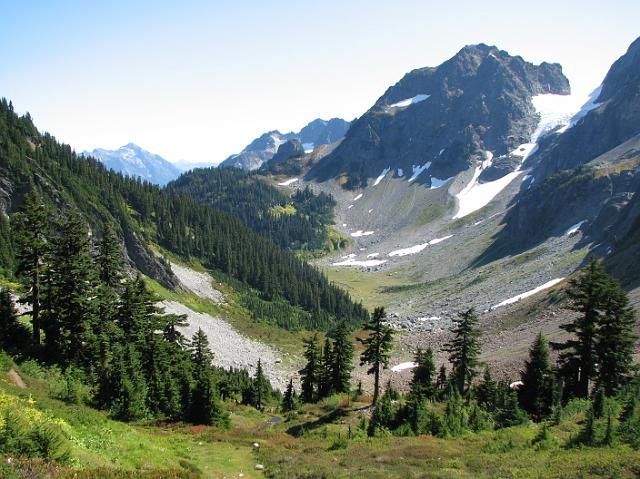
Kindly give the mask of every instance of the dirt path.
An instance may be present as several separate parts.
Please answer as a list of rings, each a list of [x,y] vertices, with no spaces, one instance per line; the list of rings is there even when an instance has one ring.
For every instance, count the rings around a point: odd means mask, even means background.
[[[27,387],[25,383],[21,377],[14,368],[11,368],[8,373],[9,377],[14,384],[19,388],[22,389],[26,389]]]

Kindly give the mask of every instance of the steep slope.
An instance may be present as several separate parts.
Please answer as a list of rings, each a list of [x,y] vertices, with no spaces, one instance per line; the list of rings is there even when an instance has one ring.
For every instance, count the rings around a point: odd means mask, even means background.
[[[5,99],[0,104],[0,175],[5,212],[12,213],[21,207],[25,192],[37,188],[53,207],[62,211],[70,209],[81,212],[98,237],[108,223],[123,240],[125,250],[133,266],[173,290],[179,285],[166,263],[160,260],[150,251],[149,244],[154,243],[183,258],[196,258],[207,268],[226,274],[246,287],[256,288],[262,300],[272,300],[271,309],[275,316],[292,315],[291,306],[302,310],[301,322],[304,327],[326,329],[339,317],[356,324],[368,316],[365,311],[315,269],[248,229],[239,221],[212,207],[203,205],[185,196],[163,191],[158,187],[108,171],[96,159],[75,156],[69,146],[60,144],[48,134],[41,135],[33,125],[29,116],[18,117]]]
[[[389,169],[399,176],[428,170],[428,174],[421,174],[419,180],[430,186],[430,178],[449,178],[471,167],[473,159],[482,160],[486,150],[496,156],[505,155],[529,141],[537,123],[532,96],[546,94],[568,94],[570,90],[568,80],[564,77],[560,65],[545,63],[535,66],[496,48],[482,44],[464,47],[452,58],[436,68],[423,68],[412,71],[385,92],[369,111],[354,122],[343,141],[336,150],[310,172],[307,178],[321,181],[342,177],[347,188],[364,187],[370,179]]]
[[[530,180],[514,200],[513,207],[505,218],[505,226],[483,258],[485,262],[501,255],[521,252],[543,241],[550,236],[559,234],[570,225],[579,223],[593,244],[602,243],[599,254],[606,254],[610,246],[620,240],[621,228],[613,226],[620,221],[626,205],[638,189],[640,180],[640,38],[629,47],[626,54],[613,64],[593,99],[571,123],[571,127],[549,135],[529,162],[531,166]]]
[[[231,156],[221,163],[220,167],[234,167],[250,171],[257,169],[264,163],[272,158],[276,153],[281,145],[289,140],[299,140],[305,150],[309,152],[318,146],[333,143],[344,136],[350,125],[347,121],[338,118],[334,118],[328,121],[320,119],[313,120],[298,133],[292,132],[283,134],[276,130],[265,133],[253,141],[239,153]]]
[[[186,173],[166,186],[169,191],[190,195],[194,200],[214,206],[240,219],[244,224],[281,247],[292,250],[318,250],[325,247],[332,249],[333,245],[328,245],[328,229],[333,223],[333,210],[336,202],[328,195],[321,193],[317,195],[308,190],[287,194],[271,184],[263,177],[254,172],[247,172],[234,168],[205,168]]]
[[[120,173],[126,176],[137,177],[145,181],[160,185],[164,185],[180,175],[181,170],[177,167],[160,156],[156,154],[151,153],[132,143],[130,143],[116,150],[96,149],[90,152],[83,152],[87,156],[91,156],[101,161],[107,168]]]

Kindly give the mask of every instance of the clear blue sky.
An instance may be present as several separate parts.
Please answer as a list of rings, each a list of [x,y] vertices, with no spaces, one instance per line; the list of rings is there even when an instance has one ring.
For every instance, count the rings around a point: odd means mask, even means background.
[[[297,130],[315,117],[351,119],[364,113],[385,90],[413,68],[439,65],[466,44],[485,42],[534,62],[560,62],[575,91],[584,93],[598,86],[610,65],[639,34],[640,2],[636,0],[596,1],[457,1],[443,2],[396,0],[342,1],[135,1],[113,1],[0,0],[0,95],[11,99],[18,111],[30,111],[37,125],[80,151],[97,147],[116,148],[131,141],[172,161],[219,161],[238,151],[259,134],[270,129]]]

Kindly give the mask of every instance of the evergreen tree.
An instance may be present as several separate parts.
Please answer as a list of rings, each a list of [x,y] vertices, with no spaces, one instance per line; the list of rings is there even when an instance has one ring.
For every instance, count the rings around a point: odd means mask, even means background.
[[[589,396],[590,382],[596,372],[595,366],[597,359],[595,348],[596,344],[596,332],[601,319],[601,312],[606,297],[608,280],[607,274],[597,260],[593,259],[585,269],[575,278],[570,281],[567,293],[571,301],[571,308],[580,314],[573,322],[560,326],[564,330],[575,336],[562,344],[553,345],[562,352],[560,353],[561,372],[565,378],[565,391],[570,397],[574,396],[585,398]]]
[[[264,407],[269,395],[270,387],[269,383],[264,374],[261,359],[259,359],[257,364],[256,371],[253,383],[255,392],[254,395],[255,404],[254,405],[258,410],[262,410]]]
[[[15,353],[21,352],[26,345],[29,337],[28,331],[18,320],[13,300],[9,289],[0,287],[0,349],[10,352]]]
[[[419,347],[413,360],[417,365],[413,370],[413,375],[410,387],[410,395],[418,400],[425,399],[434,399],[436,391],[435,381],[436,369],[435,363],[433,357],[433,352],[430,347],[424,353]]]
[[[59,224],[59,234],[53,241],[53,251],[50,270],[51,281],[47,288],[47,304],[51,307],[47,312],[47,320],[45,326],[47,349],[50,353],[49,358],[60,362],[64,365],[74,364],[87,366],[96,345],[96,339],[93,334],[96,320],[95,302],[93,298],[96,294],[96,279],[94,266],[90,253],[90,244],[87,225],[77,213],[71,212]]]
[[[383,395],[381,400],[376,404],[368,426],[367,433],[370,437],[375,436],[378,431],[382,429],[390,429],[395,419],[395,412],[392,403],[391,395],[386,393],[390,390],[387,389]]]
[[[497,391],[497,387],[495,381],[493,380],[491,372],[489,368],[485,366],[482,382],[476,387],[476,398],[479,405],[486,410],[492,411],[496,409]]]
[[[18,263],[17,273],[23,276],[27,279],[29,290],[24,300],[32,306],[33,341],[38,346],[41,341],[41,278],[48,249],[47,239],[49,234],[49,216],[46,208],[36,190],[31,190],[26,196],[22,211],[14,216],[14,222],[15,238],[18,249],[17,259]]]
[[[318,400],[328,397],[333,391],[333,353],[329,339],[327,336],[319,362],[320,368],[319,368],[317,389]]]
[[[447,390],[448,380],[446,368],[444,364],[442,364],[439,370],[438,375],[436,381],[436,388],[440,394],[445,393],[443,392]]]
[[[228,414],[224,410],[217,397],[217,393],[212,375],[212,366],[213,354],[210,352],[208,340],[201,328],[193,336],[191,344],[191,354],[194,367],[194,380],[195,384],[191,396],[191,400],[190,417],[191,421],[197,424],[202,424],[224,426],[228,426],[229,422]]]
[[[365,325],[364,330],[369,332],[369,337],[360,340],[365,347],[360,359],[360,366],[367,364],[370,366],[366,374],[374,374],[374,394],[372,404],[376,405],[379,394],[379,377],[381,368],[387,369],[393,338],[393,331],[384,321],[386,317],[386,313],[383,307],[376,307],[370,321]]]
[[[107,226],[104,231],[101,239],[98,243],[98,251],[97,264],[99,272],[99,277],[101,282],[106,285],[113,288],[120,286],[123,276],[120,246],[111,226]]]
[[[110,400],[112,415],[116,418],[125,421],[132,421],[139,420],[147,416],[148,412],[146,405],[147,397],[147,386],[142,373],[142,367],[139,356],[133,345],[129,344],[122,347],[116,348],[114,362],[114,366],[111,375],[110,387],[112,387]]]
[[[333,335],[334,342],[333,347],[333,359],[331,367],[333,390],[338,393],[348,393],[351,388],[350,379],[351,381],[351,373],[353,369],[353,362],[354,348],[349,338],[350,332],[346,323],[343,321],[338,324]]]
[[[603,388],[606,396],[614,396],[628,380],[631,373],[633,362],[634,345],[637,338],[633,333],[635,322],[635,312],[629,304],[629,299],[619,283],[613,279],[609,279],[605,292],[603,309],[595,339],[595,348],[598,363],[596,383]]]
[[[305,349],[304,356],[306,360],[306,366],[300,371],[301,379],[301,400],[308,403],[312,402],[316,399],[315,392],[315,386],[317,383],[319,367],[319,356],[316,344],[317,342],[317,337],[315,334],[312,338],[304,340]]]
[[[541,333],[539,333],[529,352],[529,358],[525,363],[525,367],[521,374],[521,380],[524,384],[518,391],[520,405],[537,420],[539,420],[550,413],[553,402],[553,374],[549,356],[549,350],[547,342]]]
[[[295,410],[295,392],[292,379],[290,379],[286,390],[282,400],[281,408],[283,412],[290,412]]]
[[[450,379],[464,396],[466,392],[476,374],[476,369],[479,364],[478,359],[480,352],[479,338],[481,333],[477,325],[478,320],[472,308],[459,314],[459,319],[456,320],[456,324],[452,332],[454,336],[452,340],[445,346],[445,351],[450,353],[449,358],[452,365],[452,370]]]

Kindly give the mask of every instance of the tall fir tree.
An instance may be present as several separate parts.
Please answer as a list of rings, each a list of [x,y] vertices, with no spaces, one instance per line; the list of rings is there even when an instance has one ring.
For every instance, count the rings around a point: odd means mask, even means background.
[[[331,367],[332,381],[334,391],[338,393],[348,393],[351,389],[351,373],[353,369],[353,363],[354,347],[349,338],[350,332],[347,323],[342,320],[337,326],[333,334],[334,343],[333,344],[333,361]]]
[[[191,347],[191,352],[194,369],[194,387],[191,396],[190,417],[191,421],[197,424],[215,425],[226,427],[229,423],[228,413],[224,410],[217,397],[217,393],[213,378],[212,363],[213,355],[210,351],[208,339],[202,329],[198,329],[192,338]]]
[[[481,333],[478,327],[478,319],[472,308],[460,314],[452,331],[454,338],[448,343],[447,343],[444,350],[449,353],[449,357],[452,367],[450,379],[462,395],[466,393],[474,378],[479,364],[478,357],[480,353],[480,345],[479,340]]]
[[[430,347],[424,352],[419,348],[416,352],[414,360],[416,366],[413,370],[413,375],[410,387],[410,395],[417,400],[426,399],[431,400],[435,398],[436,390],[435,382],[436,376],[436,366],[433,357],[433,352]]]
[[[80,215],[70,211],[59,223],[59,232],[52,242],[53,250],[49,275],[51,279],[47,292],[47,301],[51,308],[47,313],[47,322],[45,326],[47,350],[51,353],[50,358],[58,361],[65,365],[74,364],[85,367],[90,361],[96,340],[93,334],[96,318],[95,298],[97,281],[90,250],[89,232],[86,224]]]
[[[561,344],[554,344],[555,349],[560,350],[560,370],[565,383],[565,393],[570,397],[588,398],[590,387],[590,382],[596,374],[596,334],[607,291],[608,277],[598,260],[593,259],[585,269],[575,278],[570,281],[567,293],[570,299],[571,309],[579,313],[578,317],[572,322],[561,326],[562,329],[572,334],[572,338]]]
[[[293,381],[291,377],[284,394],[282,399],[281,408],[283,412],[290,412],[295,410],[295,403],[296,399],[295,390],[293,385]]]
[[[539,421],[545,416],[549,414],[553,405],[554,384],[553,377],[553,372],[549,355],[549,349],[548,344],[543,335],[539,333],[529,352],[529,358],[525,361],[525,365],[524,369],[521,373],[521,380],[523,384],[518,391],[519,400],[522,408]]]
[[[334,390],[333,387],[333,377],[332,373],[333,363],[333,351],[331,345],[330,339],[327,337],[325,341],[319,361],[320,367],[318,377],[317,391],[319,400],[323,399],[331,395]]]
[[[629,300],[625,292],[617,281],[610,279],[606,288],[604,304],[595,340],[595,349],[598,361],[596,382],[598,386],[603,388],[605,395],[613,397],[629,379],[632,373],[634,346],[637,338],[633,332],[636,320],[635,312],[629,304]]]
[[[48,244],[47,239],[50,233],[49,228],[50,221],[48,212],[36,190],[31,190],[26,196],[22,211],[13,217],[13,228],[15,232],[15,238],[17,245],[17,256],[18,264],[17,273],[25,277],[28,284],[28,293],[24,299],[32,308],[33,340],[36,345],[41,344],[41,285],[45,259],[48,252]]]
[[[493,378],[489,367],[485,366],[483,378],[476,388],[476,398],[479,405],[485,409],[490,411],[495,410],[497,395],[497,386]]]
[[[318,377],[319,367],[319,355],[317,347],[317,336],[315,335],[311,338],[305,339],[304,342],[305,350],[304,355],[306,362],[305,367],[300,371],[301,379],[301,400],[308,403],[313,402],[316,398],[316,394],[315,394]]]
[[[259,410],[264,409],[266,403],[269,397],[270,385],[268,381],[265,376],[260,358],[257,364],[255,376],[253,381],[255,393],[254,394],[255,402],[254,406]]]
[[[376,307],[370,320],[363,329],[369,332],[368,338],[360,339],[365,348],[360,357],[360,365],[370,365],[367,374],[374,374],[374,393],[372,405],[376,405],[379,395],[380,384],[379,381],[381,368],[386,369],[388,366],[393,338],[393,330],[385,323],[386,313],[383,307]]]

